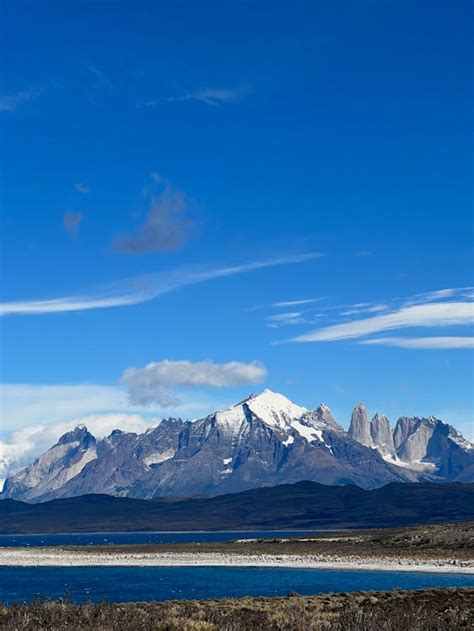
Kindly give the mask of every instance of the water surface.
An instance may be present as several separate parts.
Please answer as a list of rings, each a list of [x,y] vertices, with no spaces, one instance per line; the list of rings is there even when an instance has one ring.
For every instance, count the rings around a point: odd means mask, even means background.
[[[458,574],[363,571],[270,568],[176,567],[84,567],[67,568],[61,567],[25,568],[0,566],[0,602],[7,603],[31,601],[38,598],[60,598],[67,594],[72,602],[94,601],[126,602],[150,600],[197,599],[250,596],[285,596],[291,591],[307,595],[330,592],[369,590],[390,590],[395,588],[414,589],[421,588],[474,586],[474,576]]]
[[[0,547],[33,547],[73,545],[95,545],[163,543],[173,544],[178,543],[224,541],[248,538],[279,538],[293,536],[307,536],[314,532],[295,530],[293,531],[222,531],[206,532],[202,531],[188,532],[148,532],[104,533],[51,534],[17,535],[0,535]]]

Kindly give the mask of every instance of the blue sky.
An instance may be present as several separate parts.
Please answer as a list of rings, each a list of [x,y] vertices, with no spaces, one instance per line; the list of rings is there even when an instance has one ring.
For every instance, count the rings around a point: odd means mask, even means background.
[[[474,438],[472,326],[473,277],[471,11],[470,2],[368,1],[356,2],[67,2],[13,2],[2,5],[0,120],[2,140],[2,408],[4,437],[23,427],[73,422],[85,418],[137,427],[162,414],[193,418],[267,386],[311,408],[325,401],[345,426],[356,400],[395,419],[400,415],[438,415],[457,425],[469,437]],[[127,400],[134,387],[140,401]]]

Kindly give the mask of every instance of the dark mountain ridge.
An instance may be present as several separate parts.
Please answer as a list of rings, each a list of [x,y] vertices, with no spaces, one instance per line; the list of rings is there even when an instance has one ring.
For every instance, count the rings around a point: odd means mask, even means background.
[[[373,490],[365,490],[354,485],[328,486],[309,481],[293,483],[204,498],[191,498],[173,501],[166,499],[145,500],[113,497],[108,495],[88,495],[32,504],[9,499],[0,501],[0,534],[11,534],[188,530],[302,529],[389,526],[424,524],[474,520],[474,484],[450,483],[392,483]]]

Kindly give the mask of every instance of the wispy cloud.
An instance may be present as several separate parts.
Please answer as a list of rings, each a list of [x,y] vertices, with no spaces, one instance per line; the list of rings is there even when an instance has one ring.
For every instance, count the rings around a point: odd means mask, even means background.
[[[348,316],[354,315],[358,315],[362,313],[377,313],[389,310],[389,304],[372,304],[364,304],[354,305],[350,308],[346,310],[341,312],[341,315]]]
[[[389,346],[410,349],[463,349],[474,348],[474,337],[454,337],[440,336],[438,337],[405,338],[397,337],[393,337],[373,338],[360,341],[359,344],[370,345],[376,345]]]
[[[404,301],[404,306],[409,306],[415,304],[420,304],[430,302],[434,302],[439,301],[450,298],[458,294],[461,290],[458,288],[447,288],[445,289],[439,290],[417,294]]]
[[[157,174],[152,174],[152,183],[143,189],[143,196],[148,200],[149,206],[145,221],[133,233],[120,236],[116,239],[114,246],[117,251],[130,254],[141,255],[156,252],[176,250],[184,244],[195,226],[195,221],[188,216],[189,206],[189,201],[185,193],[171,186],[168,181]]]
[[[144,406],[156,403],[166,407],[177,405],[181,401],[169,387],[214,387],[219,388],[261,383],[267,375],[267,370],[260,362],[254,361],[247,363],[235,361],[219,364],[209,361],[194,362],[187,360],[174,361],[168,360],[157,362],[152,362],[142,368],[129,368],[123,372],[121,381],[128,391],[130,404]]]
[[[412,327],[430,327],[474,324],[474,311],[472,302],[442,302],[405,307],[390,313],[361,320],[356,320],[346,323],[332,325],[297,337],[290,341],[301,342],[333,341],[360,337],[383,331]]]
[[[90,192],[90,188],[88,185],[78,182],[74,184],[75,189],[82,194],[86,194]]]
[[[423,328],[461,326],[468,326],[474,324],[474,303],[471,296],[471,287],[458,287],[427,292],[404,298],[397,298],[381,303],[360,303],[348,306],[333,315],[332,319],[334,323],[298,336],[290,340],[294,342],[322,342],[362,338],[369,338],[359,343],[392,346],[403,348],[472,348],[471,337],[446,336],[432,337],[383,337],[371,338],[372,335],[384,331],[396,330],[419,327]],[[347,316],[375,314],[369,317],[346,320]]]
[[[206,88],[186,93],[182,95],[172,97],[168,97],[167,101],[198,101],[208,105],[215,106],[240,100],[248,91],[247,89],[240,87],[233,88]]]
[[[264,309],[275,308],[285,308],[298,307],[321,301],[324,298],[314,298],[312,299],[290,300],[274,302],[274,303],[254,305],[254,306],[246,308],[246,311],[252,311]],[[318,256],[323,256],[322,254],[318,254]]]
[[[126,279],[117,283],[97,288],[84,294],[48,299],[17,301],[0,303],[0,316],[9,315],[31,315],[68,312],[133,305],[149,301],[160,296],[181,288],[217,279],[254,271],[280,265],[303,263],[322,256],[318,253],[304,253],[294,255],[275,257],[232,266],[218,267],[180,268],[151,275]]]
[[[273,328],[277,328],[283,326],[299,324],[305,322],[301,312],[286,312],[284,313],[274,314],[266,317],[265,320],[268,327]]]
[[[80,226],[84,217],[83,213],[79,212],[74,212],[68,211],[64,214],[63,221],[63,228],[70,236],[74,237],[78,236]]]
[[[313,298],[311,299],[291,300],[272,303],[272,304],[268,306],[280,308],[278,307],[287,307],[304,305],[313,303],[318,302],[322,300],[322,298]]]
[[[38,97],[42,93],[38,90],[29,89],[29,90],[20,91],[12,94],[4,95],[0,95],[0,112],[11,112],[16,110],[22,104]]]

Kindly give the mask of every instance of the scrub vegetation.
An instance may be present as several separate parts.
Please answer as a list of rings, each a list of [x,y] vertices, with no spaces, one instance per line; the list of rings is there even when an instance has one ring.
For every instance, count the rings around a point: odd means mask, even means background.
[[[408,591],[339,593],[309,597],[291,594],[283,598],[249,598],[195,601],[178,601],[113,604],[108,603],[75,605],[64,601],[45,601],[0,608],[0,628],[10,631],[46,630],[50,631],[75,630],[110,631],[119,629],[127,631],[296,631],[398,631],[403,628],[412,631],[459,629],[472,629],[474,625],[474,589],[435,589]]]

